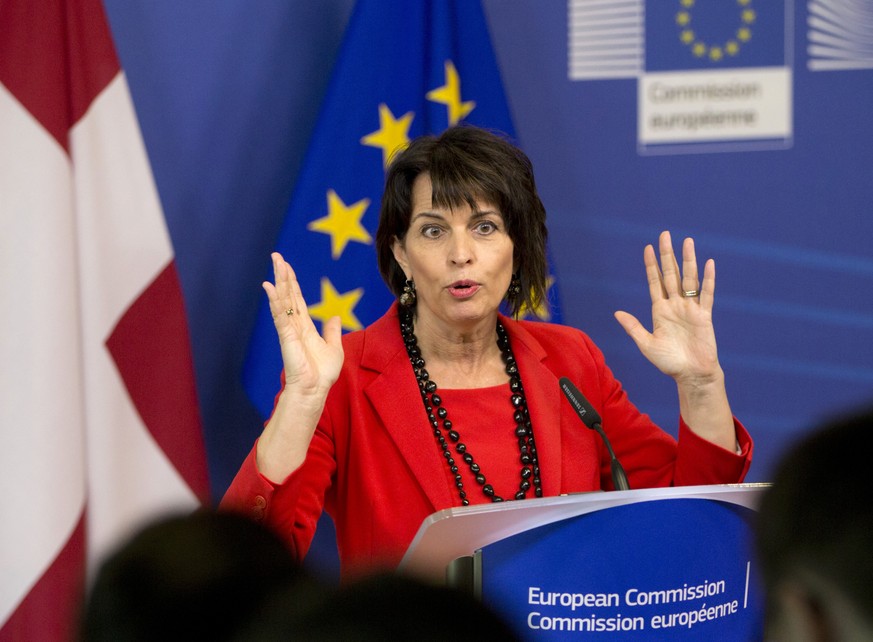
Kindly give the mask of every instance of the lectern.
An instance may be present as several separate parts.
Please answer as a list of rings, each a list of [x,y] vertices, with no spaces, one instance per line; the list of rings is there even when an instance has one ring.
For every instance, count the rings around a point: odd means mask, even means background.
[[[424,521],[400,565],[400,571],[440,582],[463,585],[504,616],[525,640],[577,639],[622,640],[754,640],[762,638],[763,608],[752,542],[752,520],[766,484],[736,484],[588,493],[449,509],[435,513]]]

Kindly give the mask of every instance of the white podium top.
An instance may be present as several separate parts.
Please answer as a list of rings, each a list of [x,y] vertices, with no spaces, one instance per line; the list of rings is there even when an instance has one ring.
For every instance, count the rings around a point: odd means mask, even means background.
[[[603,509],[640,502],[682,498],[721,501],[756,510],[763,492],[770,484],[755,483],[749,484],[710,485],[644,489],[623,491],[592,492],[444,509],[433,514],[424,520],[401,562],[397,570],[437,582],[444,582],[447,565],[456,558],[469,555],[489,544],[533,528]]]

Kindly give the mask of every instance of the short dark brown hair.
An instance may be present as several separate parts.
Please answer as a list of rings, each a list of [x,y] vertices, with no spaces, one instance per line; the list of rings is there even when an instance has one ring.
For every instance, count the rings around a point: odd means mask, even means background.
[[[519,278],[520,294],[507,301],[510,313],[517,316],[523,308],[533,312],[546,305],[548,269],[546,253],[547,230],[545,225],[546,211],[537,192],[531,163],[528,157],[503,134],[469,125],[460,125],[448,129],[439,136],[427,135],[416,138],[392,160],[387,173],[376,239],[379,270],[391,291],[398,297],[405,283],[405,274],[394,258],[392,248],[395,237],[402,241],[409,229],[412,212],[412,190],[415,179],[422,174],[429,173],[433,188],[433,204],[440,207],[454,207],[465,203],[475,208],[477,199],[496,206],[502,215],[514,247],[513,254],[514,270]]]

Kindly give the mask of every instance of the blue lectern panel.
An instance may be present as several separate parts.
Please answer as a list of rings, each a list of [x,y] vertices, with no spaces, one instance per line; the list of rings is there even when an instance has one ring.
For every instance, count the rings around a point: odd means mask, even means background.
[[[762,599],[755,575],[749,524],[754,512],[745,508],[716,501],[693,499],[668,499],[615,507],[533,529],[482,548],[482,599],[504,615],[523,637],[534,640],[579,639],[642,640],[760,640],[762,628]]]

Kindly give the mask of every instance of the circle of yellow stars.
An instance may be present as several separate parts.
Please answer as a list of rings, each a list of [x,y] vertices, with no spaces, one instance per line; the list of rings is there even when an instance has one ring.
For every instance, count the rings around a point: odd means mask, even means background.
[[[727,56],[733,57],[739,53],[741,46],[749,41],[752,36],[752,26],[758,17],[752,5],[752,0],[736,0],[739,8],[739,25],[731,36],[725,41],[717,43],[708,43],[699,38],[693,27],[692,20],[692,10],[697,0],[680,0],[680,9],[674,18],[679,29],[679,38],[682,43],[689,47],[693,55],[698,58],[707,58],[713,62],[720,62]]]

